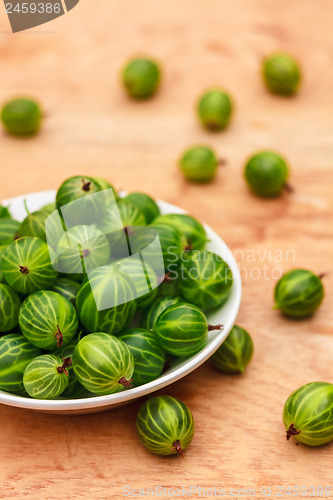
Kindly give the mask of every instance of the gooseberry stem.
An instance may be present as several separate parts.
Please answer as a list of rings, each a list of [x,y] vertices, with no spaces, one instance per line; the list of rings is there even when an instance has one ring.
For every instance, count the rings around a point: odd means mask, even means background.
[[[216,325],[208,325],[208,331],[216,330],[220,330],[224,328],[224,325],[220,324]]]
[[[325,272],[321,273],[318,275],[319,280],[320,279],[321,280],[327,276],[327,273]]]
[[[192,250],[193,250],[193,245],[190,239],[189,238],[188,243],[184,250],[186,251],[184,252],[188,252]]]
[[[294,189],[289,183],[285,183],[283,187],[284,187],[285,191],[290,194],[293,193],[294,193]]]
[[[61,347],[63,342],[63,336],[60,330],[59,325],[57,325],[57,332],[55,333],[55,337],[57,340],[57,347]]]
[[[179,440],[175,440],[173,443],[173,447],[171,451],[180,454],[184,459],[184,450],[182,448],[181,444]]]
[[[222,167],[226,165],[227,164],[227,160],[224,158],[219,158],[218,161],[218,166],[221,166]]]
[[[68,358],[63,358],[63,365],[58,367],[57,366],[57,371],[60,375],[60,373],[65,373],[65,375],[69,375],[68,374],[67,368],[72,364],[72,360],[71,357],[66,357]]]
[[[170,276],[171,273],[169,272],[168,271],[165,275],[163,282],[165,283],[169,283],[173,281],[171,277]]]
[[[124,377],[121,377],[118,382],[120,384],[124,386],[124,387],[131,388],[133,387],[132,383],[131,383],[133,379],[128,380]]]
[[[300,434],[300,431],[298,431],[293,423],[289,426],[289,428],[290,429],[286,430],[286,439],[289,440],[291,436],[294,436]]]
[[[29,271],[28,267],[24,266],[19,266],[19,267],[21,274],[28,274],[29,272]]]
[[[82,178],[82,184],[83,182],[82,190],[88,192],[90,191],[91,183],[90,181],[86,182],[84,178]]]
[[[24,202],[24,207],[28,215],[30,215],[30,212],[27,205],[27,201],[25,198],[24,200],[23,204]]]

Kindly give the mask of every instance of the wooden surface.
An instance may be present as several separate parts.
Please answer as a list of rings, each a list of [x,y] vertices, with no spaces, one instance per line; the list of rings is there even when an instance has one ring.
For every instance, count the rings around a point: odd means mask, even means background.
[[[164,392],[187,402],[194,414],[197,431],[185,458],[161,459],[150,454],[139,443],[135,428],[135,418],[140,402],[102,414],[70,417],[48,416],[2,406],[0,410],[0,498],[81,498],[96,499],[123,498],[123,486],[134,488],[192,486],[224,488],[228,494],[232,488],[254,488],[260,497],[261,488],[273,487],[271,498],[278,498],[277,486],[332,486],[333,444],[314,450],[285,441],[281,415],[285,399],[296,387],[313,380],[333,381],[333,275],[332,271],[333,173],[333,38],[332,27],[333,5],[331,1],[283,0],[193,0],[158,2],[154,0],[82,0],[71,13],[39,29],[11,36],[3,7],[0,16],[0,100],[24,93],[38,97],[48,113],[42,133],[34,139],[17,140],[1,134],[0,199],[34,191],[56,188],[65,177],[75,174],[94,174],[107,177],[119,188],[143,190],[184,208],[213,227],[231,246],[242,269],[244,292],[238,322],[252,333],[256,353],[245,375],[232,377],[217,373],[208,363]],[[271,308],[276,273],[297,266],[310,268],[319,273],[327,270],[325,302],[312,320],[299,322],[284,319]],[[272,201],[262,201],[249,193],[241,175],[245,158],[258,148],[275,148],[290,160],[295,195]],[[156,98],[143,104],[129,101],[118,82],[119,69],[129,55],[145,53],[160,59],[164,70],[163,87]],[[282,99],[271,96],[264,90],[259,71],[262,56],[274,50],[286,50],[296,55],[304,67],[304,83],[297,99]],[[237,109],[229,130],[212,136],[199,128],[192,108],[199,94],[211,85],[223,85],[233,94]],[[185,183],[174,164],[184,148],[197,142],[211,144],[228,162],[212,185],[196,186]]]

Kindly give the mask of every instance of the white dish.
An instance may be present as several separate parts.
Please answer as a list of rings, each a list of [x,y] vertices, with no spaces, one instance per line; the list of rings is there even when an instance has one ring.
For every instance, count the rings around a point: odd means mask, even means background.
[[[230,298],[224,306],[208,315],[209,323],[214,324],[224,324],[223,331],[210,331],[208,342],[204,349],[194,356],[185,360],[180,360],[171,368],[157,379],[147,384],[115,394],[82,399],[60,400],[39,400],[22,397],[0,391],[0,403],[16,407],[52,413],[74,414],[98,412],[129,402],[163,388],[179,380],[197,368],[211,356],[222,343],[227,336],[235,321],[241,301],[241,277],[235,260],[227,245],[212,229],[205,225],[209,241],[207,248],[219,254],[228,264],[232,271],[234,280]],[[23,203],[26,199],[30,211],[37,210],[46,204],[54,202],[55,196],[55,191],[45,191],[17,197],[3,201],[4,205],[9,206],[13,217],[21,221],[26,215]],[[186,213],[181,209],[168,203],[161,201],[158,203],[162,213]]]

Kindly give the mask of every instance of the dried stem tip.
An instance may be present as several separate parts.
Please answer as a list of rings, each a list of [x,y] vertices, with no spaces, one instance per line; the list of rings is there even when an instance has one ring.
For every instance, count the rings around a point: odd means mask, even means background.
[[[88,192],[90,191],[91,183],[92,182],[88,181],[86,182],[84,178],[82,178],[82,184],[83,182],[82,189],[83,191]]]
[[[220,324],[216,325],[208,325],[208,331],[216,330],[220,330],[224,328],[224,325]]]
[[[63,365],[59,367],[57,367],[57,371],[60,375],[60,373],[65,373],[67,376],[68,374],[67,368],[72,364],[72,360],[71,357],[66,357],[68,358],[63,358]]]
[[[119,384],[123,385],[123,386],[128,388],[132,388],[132,383],[131,383],[133,379],[128,380],[124,377],[121,377],[118,382]]]
[[[63,342],[63,336],[60,330],[59,325],[57,325],[57,332],[55,333],[55,337],[57,340],[57,347],[61,347]]]
[[[300,431],[297,430],[293,423],[292,423],[289,428],[286,432],[286,439],[289,440],[291,436],[294,436],[300,434]]]
[[[173,447],[171,451],[180,454],[184,459],[184,450],[182,448],[181,444],[179,440],[175,440],[173,443]]]
[[[28,274],[29,272],[29,271],[28,267],[24,266],[19,266],[19,267],[21,274]]]

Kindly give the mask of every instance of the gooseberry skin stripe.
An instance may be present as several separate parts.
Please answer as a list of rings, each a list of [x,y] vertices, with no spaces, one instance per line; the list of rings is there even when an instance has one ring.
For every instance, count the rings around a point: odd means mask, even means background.
[[[283,420],[286,430],[293,424],[297,431],[300,431],[298,435],[294,435],[296,440],[309,446],[319,446],[333,440],[333,385],[325,382],[312,382],[301,387],[292,393],[287,400],[284,407],[283,416]]]
[[[140,322],[140,326],[148,330],[154,330],[158,319],[162,312],[170,306],[185,301],[181,297],[177,296],[178,297],[170,297],[166,296],[164,297],[158,297],[157,299],[151,306],[148,310],[144,312],[141,318]]]
[[[150,399],[143,404],[139,411],[137,418],[137,428],[140,439],[147,448],[154,453],[161,455],[173,455],[178,453],[173,450],[174,442],[179,440],[183,451],[190,443],[192,439],[194,431],[194,423],[192,414],[185,404],[169,396],[157,396]]]

